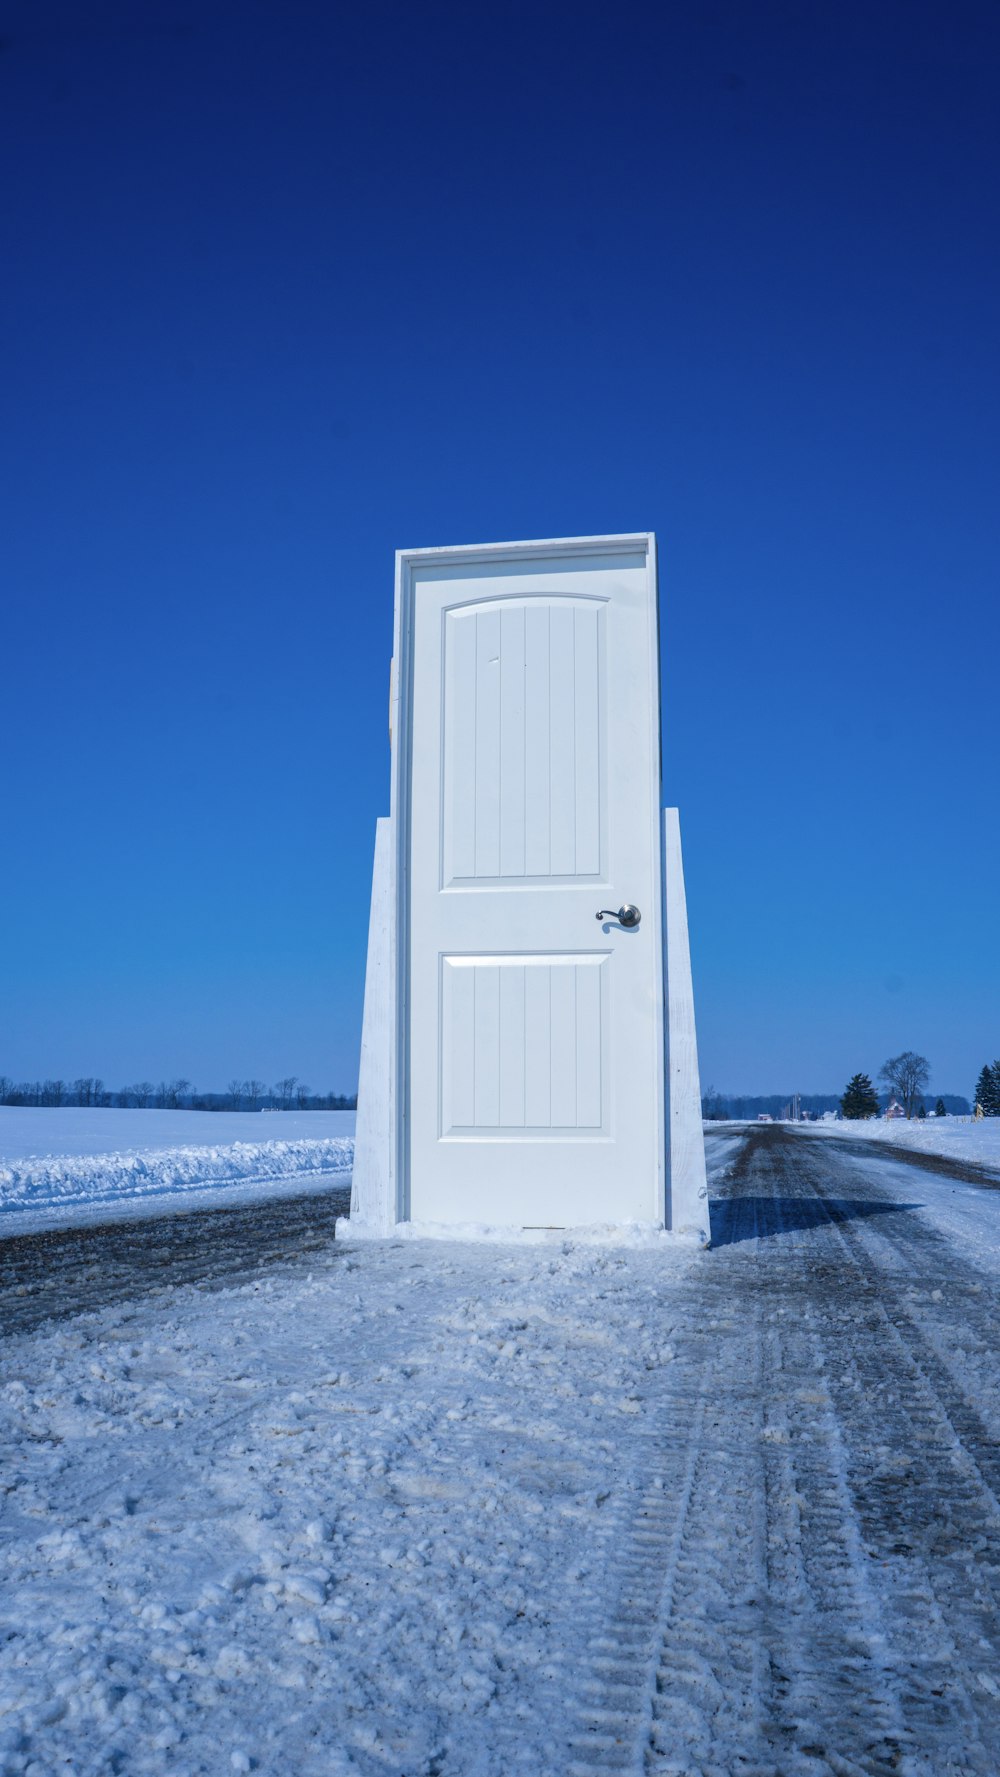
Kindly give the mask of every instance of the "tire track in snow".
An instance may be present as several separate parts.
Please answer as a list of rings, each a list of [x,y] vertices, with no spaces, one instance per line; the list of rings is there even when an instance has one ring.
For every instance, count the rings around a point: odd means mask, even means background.
[[[822,1624],[839,1621],[857,1640],[855,1653],[830,1647],[826,1630],[818,1637],[829,1700],[814,1692],[816,1757],[828,1746],[860,1772],[907,1769],[936,1776],[943,1769],[995,1772],[1000,1748],[1000,1718],[990,1686],[996,1630],[1000,1522],[992,1483],[997,1458],[977,1410],[928,1344],[895,1281],[902,1254],[939,1280],[957,1267],[949,1245],[912,1214],[851,1215],[831,1189],[844,1179],[835,1162],[824,1168],[786,1137],[784,1147],[769,1141],[784,1203],[810,1194],[820,1214],[775,1257],[786,1304],[791,1300],[796,1245],[809,1264],[804,1293],[810,1332],[782,1313],[782,1359],[768,1366],[788,1407],[776,1448],[789,1462],[788,1484],[810,1509],[802,1515],[803,1572]],[[811,1395],[825,1395],[827,1435],[840,1445],[840,1457],[827,1466],[836,1483],[834,1510],[826,1507]],[[957,1573],[941,1545],[941,1518],[961,1531],[967,1557]],[[860,1610],[840,1598],[841,1548]],[[881,1716],[882,1740],[864,1736]],[[800,1734],[798,1752],[809,1751]]]
[[[333,1248],[336,1218],[349,1212],[350,1185],[305,1195],[210,1209],[192,1209],[174,1214],[0,1239],[0,1333],[30,1332],[48,1320],[64,1318],[145,1297],[155,1291],[192,1283],[210,1288],[229,1288],[283,1265],[314,1261]]]
[[[867,1183],[847,1197],[844,1174],[779,1130],[752,1141],[732,1170],[728,1244],[709,1256],[690,1287],[691,1359],[674,1367],[657,1403],[658,1444],[637,1484],[615,1574],[619,1604],[591,1641],[590,1671],[573,1706],[581,1722],[565,1769],[578,1777],[625,1771],[652,1777],[714,1772],[730,1777],[893,1777],[971,1771],[994,1777],[1000,1761],[1000,1698],[992,1693],[1000,1547],[992,1483],[997,1453],[977,1409],[927,1341],[893,1279],[898,1271],[937,1283],[957,1262],[947,1243]],[[880,1469],[887,1451],[921,1471],[910,1491]],[[973,1316],[987,1322],[992,1304],[973,1297]]]
[[[925,1339],[912,1307],[885,1275],[868,1245],[870,1234],[835,1216],[835,1229],[869,1286],[865,1315],[869,1337],[852,1343],[852,1363],[833,1378],[831,1394],[838,1412],[853,1427],[855,1451],[852,1486],[862,1548],[875,1564],[905,1688],[908,1725],[915,1739],[951,1737],[954,1768],[995,1772],[997,1763],[996,1656],[996,1641],[1000,1607],[1000,1508],[997,1497],[999,1451],[964,1388]],[[917,1272],[925,1271],[929,1252],[934,1279],[942,1276],[946,1243],[910,1217],[905,1226],[885,1231],[899,1254],[913,1258]],[[908,1625],[931,1644],[914,1658],[903,1645]],[[980,1717],[990,1720],[985,1735]]]

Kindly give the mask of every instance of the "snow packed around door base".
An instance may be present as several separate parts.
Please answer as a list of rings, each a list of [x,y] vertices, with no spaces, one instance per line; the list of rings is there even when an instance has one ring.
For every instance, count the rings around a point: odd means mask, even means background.
[[[673,1289],[702,1256],[690,1245],[657,1252],[383,1243],[354,1249],[337,1242],[311,1271],[208,1294],[184,1287],[150,1305],[123,1305],[5,1344],[2,1674],[0,1678],[0,1772],[185,1777],[254,1770],[282,1777],[442,1770],[461,1774],[563,1772],[559,1738],[575,1670],[604,1626],[606,1570],[644,1493],[658,1381],[673,1361]]]
[[[169,1207],[192,1207],[327,1187],[335,1177],[343,1182],[353,1166],[354,1113],[321,1112],[261,1114],[95,1110],[41,1110],[0,1107],[0,1228],[5,1234],[143,1213],[162,1213]]]

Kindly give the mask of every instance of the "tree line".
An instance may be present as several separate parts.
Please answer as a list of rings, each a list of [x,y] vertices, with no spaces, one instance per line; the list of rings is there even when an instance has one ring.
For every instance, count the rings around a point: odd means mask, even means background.
[[[878,1116],[895,1101],[908,1119],[928,1116],[926,1099],[931,1067],[926,1057],[908,1049],[884,1062],[876,1077],[884,1089],[880,1092],[867,1073],[855,1073],[841,1095],[800,1095],[796,1101],[801,1114],[812,1118],[837,1109],[845,1118],[865,1120]],[[764,1114],[779,1119],[790,1116],[788,1096],[751,1097],[722,1094],[710,1086],[701,1101],[705,1120],[743,1120]],[[1000,1059],[984,1066],[977,1081],[972,1103],[958,1094],[937,1095],[932,1113],[936,1116],[955,1115],[1000,1116]]]
[[[878,1077],[883,1081],[908,1118],[927,1116],[924,1098],[930,1071],[926,1058],[912,1051],[906,1051],[884,1063]],[[856,1073],[848,1083],[840,1103],[844,1117],[868,1119],[879,1114],[879,1101],[870,1076]],[[1000,1116],[1000,1059],[983,1067],[976,1085],[973,1103],[975,1116]],[[933,1114],[943,1116],[953,1109],[954,1100],[938,1096]],[[969,1104],[962,1100],[962,1114],[968,1114]]]
[[[724,1092],[710,1086],[702,1096],[703,1117],[707,1120],[752,1120],[763,1113],[779,1120],[788,1115],[793,1097],[790,1093],[762,1095],[735,1094]],[[799,1094],[800,1113],[813,1119],[842,1108],[842,1093],[833,1092],[825,1094]],[[945,1093],[941,1098],[945,1114],[969,1115],[971,1108],[970,1101],[962,1095]],[[893,1094],[876,1090],[876,1115],[885,1109]]]
[[[854,1074],[842,1095],[800,1095],[791,1102],[797,1103],[800,1115],[813,1118],[838,1109],[845,1118],[870,1118],[878,1115],[895,1099],[908,1117],[926,1116],[925,1094],[931,1071],[927,1058],[912,1051],[905,1051],[885,1061],[877,1076],[884,1090],[880,1093],[867,1073]],[[791,1115],[788,1094],[753,1097],[723,1094],[710,1087],[701,1100],[705,1120],[747,1120],[765,1114],[780,1120]],[[1000,1062],[984,1070],[975,1094],[977,1102],[983,1103],[983,1113],[1000,1115]],[[934,1115],[969,1115],[970,1101],[957,1094],[938,1095],[934,1108]],[[994,1111],[983,1102],[984,1077],[988,1075],[992,1084]]]
[[[197,1092],[189,1080],[182,1078],[157,1083],[142,1081],[110,1090],[100,1077],[81,1077],[72,1081],[57,1079],[21,1083],[0,1075],[0,1105],[40,1107],[80,1107],[223,1111],[355,1110],[357,1097],[331,1092],[317,1094],[296,1076],[289,1076],[270,1086],[258,1079],[230,1080],[224,1092]]]

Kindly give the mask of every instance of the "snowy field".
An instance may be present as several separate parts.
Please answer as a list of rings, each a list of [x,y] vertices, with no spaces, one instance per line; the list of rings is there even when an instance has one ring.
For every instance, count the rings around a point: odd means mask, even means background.
[[[353,1163],[354,1112],[212,1113],[181,1111],[0,1107],[0,1227],[6,1235],[123,1217],[165,1213],[172,1208],[190,1209],[328,1187],[348,1177]]]
[[[222,1777],[242,1771],[275,1777],[788,1777],[938,1777],[1000,1770],[997,1310],[1000,1194],[776,1130],[709,1141],[716,1248],[618,1249],[331,1241],[214,1284],[181,1282],[57,1320],[3,1342],[0,1443],[6,1489],[0,1513],[0,1772],[5,1777]],[[172,1227],[193,1227],[189,1215],[155,1224],[166,1255]],[[86,1233],[81,1264],[91,1274],[101,1234]]]

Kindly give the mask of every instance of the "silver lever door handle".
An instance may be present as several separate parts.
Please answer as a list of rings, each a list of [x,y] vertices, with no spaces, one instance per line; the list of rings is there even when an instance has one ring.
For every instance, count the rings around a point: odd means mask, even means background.
[[[641,918],[640,910],[632,904],[625,903],[617,910],[602,909],[597,912],[596,917],[599,921],[605,918],[615,919],[623,928],[632,929],[639,925]]]

